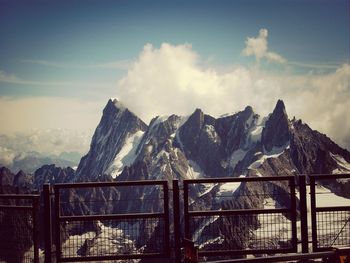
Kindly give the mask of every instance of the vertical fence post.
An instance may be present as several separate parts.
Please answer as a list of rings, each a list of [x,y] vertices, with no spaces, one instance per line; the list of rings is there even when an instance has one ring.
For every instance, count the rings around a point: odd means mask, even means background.
[[[180,263],[181,261],[181,240],[180,236],[181,232],[180,227],[180,204],[179,200],[180,196],[179,191],[179,185],[178,180],[173,180],[173,203],[174,223],[174,240],[175,258],[174,262],[176,263]]]
[[[165,253],[169,258],[170,256],[170,222],[169,217],[170,219],[169,202],[169,195],[168,182],[165,182],[163,185],[164,204],[164,217],[165,215],[164,222],[164,228],[165,246]]]
[[[296,221],[297,217],[296,204],[296,198],[295,183],[295,179],[294,177],[289,180],[290,194],[290,202],[291,200],[290,206],[291,212],[292,230],[292,245],[295,252],[297,251],[297,226]]]
[[[45,184],[43,185],[44,205],[44,227],[45,253],[45,263],[51,263],[52,261],[52,226],[51,221],[52,223],[51,216],[51,195],[50,186],[49,184]]]
[[[55,185],[54,188],[54,210],[55,218],[54,222],[55,226],[55,234],[56,238],[55,239],[56,257],[56,261],[59,261],[61,258],[61,233],[60,214],[60,194],[58,185]]]
[[[183,186],[184,204],[184,219],[185,235],[184,233],[185,238],[190,239],[191,239],[190,236],[189,217],[189,213],[188,196],[188,185],[186,181],[187,180],[183,180]]]
[[[300,203],[300,207],[299,205],[300,210],[300,214],[301,232],[302,252],[303,253],[307,253],[309,252],[308,247],[308,220],[307,205],[307,201],[306,180],[306,176],[304,175],[299,175],[299,180],[298,185],[299,183]]]
[[[39,229],[38,231],[39,225],[38,223],[39,219],[39,196],[32,198],[33,214],[33,236],[34,254],[34,263],[39,263]]]
[[[312,176],[310,176],[310,192],[311,212],[312,240],[313,252],[315,252],[318,250],[317,233],[317,229],[316,206],[316,198],[315,183],[316,185],[315,178]]]

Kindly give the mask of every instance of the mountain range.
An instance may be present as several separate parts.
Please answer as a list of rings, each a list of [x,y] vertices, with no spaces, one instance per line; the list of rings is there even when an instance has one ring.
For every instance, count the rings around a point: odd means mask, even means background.
[[[190,116],[183,117],[175,115],[156,117],[147,125],[139,118],[115,99],[110,99],[103,111],[103,115],[93,136],[89,152],[81,159],[73,181],[93,181],[103,175],[107,175],[117,180],[146,179],[184,179],[191,178],[252,176],[293,175],[301,174],[350,172],[350,154],[347,150],[340,147],[325,135],[313,130],[300,120],[289,119],[283,101],[279,100],[272,113],[265,117],[258,116],[249,105],[243,110],[232,115],[216,118],[206,114],[197,108]]]

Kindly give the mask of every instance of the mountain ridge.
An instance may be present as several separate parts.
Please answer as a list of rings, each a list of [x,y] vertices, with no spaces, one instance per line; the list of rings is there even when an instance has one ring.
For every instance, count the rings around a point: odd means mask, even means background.
[[[89,152],[81,161],[78,167],[75,180],[94,180],[103,174],[110,175],[118,180],[125,167],[131,168],[136,163],[143,162],[148,168],[150,174],[149,178],[190,178],[191,173],[201,177],[214,177],[237,176],[249,173],[250,167],[261,158],[270,159],[272,155],[288,151],[289,158],[287,168],[295,174],[308,173],[331,173],[338,168],[335,156],[341,156],[346,162],[350,163],[350,153],[339,146],[326,136],[312,129],[300,120],[289,120],[283,100],[278,100],[272,113],[265,118],[261,118],[250,106],[232,115],[216,118],[206,114],[201,109],[197,109],[187,117],[173,115],[165,117],[156,117],[147,125],[117,100],[109,100],[104,110],[103,115],[93,137]],[[119,164],[117,173],[113,166],[113,162]],[[306,142],[308,149],[303,149]],[[104,165],[98,164],[100,159]],[[324,166],[321,161],[327,161]],[[94,166],[100,167],[95,170]]]

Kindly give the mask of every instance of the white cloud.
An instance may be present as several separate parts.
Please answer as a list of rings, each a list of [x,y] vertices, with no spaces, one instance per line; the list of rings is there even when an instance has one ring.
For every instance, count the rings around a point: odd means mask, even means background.
[[[268,30],[264,28],[262,28],[259,32],[259,36],[255,38],[253,37],[247,37],[247,39],[245,43],[246,45],[242,52],[244,56],[255,56],[256,59],[258,63],[262,58],[266,58],[269,61],[280,63],[285,63],[287,60],[280,55],[276,53],[272,52],[268,50],[268,43],[267,39],[268,35]]]
[[[204,112],[217,116],[226,113],[241,110],[247,105],[251,105],[259,114],[266,115],[272,111],[277,99],[282,98],[285,102],[289,115],[301,118],[313,128],[325,133],[342,145],[350,148],[350,124],[347,120],[350,113],[350,65],[346,64],[339,67],[336,71],[322,75],[289,75],[285,74],[281,75],[265,72],[257,68],[251,69],[240,66],[225,72],[219,71],[215,68],[203,68],[199,56],[190,45],[174,45],[163,43],[158,49],[149,44],[145,45],[138,58],[130,68],[126,76],[119,81],[117,95],[129,108],[146,121],[157,115],[168,115],[173,113],[181,115],[191,114],[195,108],[201,108]],[[259,50],[255,49],[254,54],[261,57],[268,56],[263,43]],[[267,37],[267,30],[261,32],[261,38]]]

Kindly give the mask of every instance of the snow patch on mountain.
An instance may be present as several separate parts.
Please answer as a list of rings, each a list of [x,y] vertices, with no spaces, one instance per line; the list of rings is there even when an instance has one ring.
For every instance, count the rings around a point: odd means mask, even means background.
[[[246,155],[248,151],[246,150],[239,149],[235,151],[231,154],[229,162],[231,168],[234,169],[238,163],[239,162],[244,159],[244,158]]]
[[[274,148],[270,151],[268,151],[264,150],[264,154],[257,160],[251,164],[248,168],[248,169],[255,170],[259,168],[264,162],[266,160],[270,158],[277,158],[285,152],[286,149],[287,151],[290,147],[289,142],[286,146],[280,147],[272,147]],[[259,153],[261,154],[261,152],[257,152],[256,155]]]
[[[210,192],[217,184],[209,183],[204,183],[206,184],[201,184],[202,188],[201,192],[200,190],[199,193],[199,197],[201,197]]]
[[[170,117],[166,115],[163,116],[157,116],[155,120],[152,124],[151,128],[156,126],[161,123],[165,121]]]
[[[210,125],[205,125],[204,128],[205,132],[207,133],[209,138],[214,142],[215,142],[215,143],[219,141],[219,137],[215,130],[214,126]]]
[[[337,162],[338,167],[331,172],[334,174],[345,173],[349,173],[350,171],[350,163],[347,162],[342,156],[331,153],[330,153],[332,158]]]
[[[291,221],[286,217],[282,214],[278,214],[270,215],[266,216],[266,214],[259,214],[258,219],[260,224],[259,228],[253,231],[256,238],[252,241],[258,243],[262,242],[266,242],[266,240],[288,240],[290,237],[292,226]],[[271,198],[264,198],[264,209],[276,209],[276,201]]]
[[[325,187],[318,185],[316,189],[316,197],[317,195],[316,202],[316,206],[319,207],[324,207],[343,206],[349,206],[350,204],[350,199],[343,197],[339,196],[335,194]]]
[[[219,219],[219,216],[212,216],[202,222],[196,230],[192,236],[192,240],[197,243],[199,239],[200,238],[203,231],[206,227],[213,223],[218,219]]]
[[[94,232],[90,231],[85,233],[81,235],[72,235],[63,243],[62,248],[62,255],[65,257],[77,257],[81,256],[79,252],[82,248],[86,241],[90,241],[92,247],[87,247],[85,252],[90,256],[100,256],[110,254],[124,253],[127,252],[136,251],[133,240],[132,242],[127,235],[125,235],[123,231],[117,228],[114,228],[103,225],[101,222],[97,222],[100,229],[99,233]],[[71,247],[78,248],[77,250],[73,251]]]
[[[218,236],[218,237],[211,239],[210,239],[203,243],[199,245],[199,249],[201,249],[206,246],[208,245],[215,244],[222,244],[224,241],[225,240],[223,236]]]
[[[189,160],[189,165],[186,176],[187,176],[187,179],[195,179],[202,178],[204,177],[204,173],[199,166],[195,161]]]
[[[264,125],[260,124],[255,126],[250,130],[249,135],[249,137],[248,137],[251,144],[255,144],[260,141],[261,141],[262,129],[263,131]]]
[[[108,168],[106,173],[111,175],[114,179],[115,178],[119,175],[120,175],[125,166],[129,166],[133,163],[137,156],[136,155],[136,150],[141,140],[144,133],[143,131],[137,131],[137,132],[127,137],[125,142],[123,146],[113,161],[109,168]]]
[[[72,247],[77,248],[81,248],[86,240],[90,240],[96,237],[96,233],[92,231],[89,232],[87,232],[81,235],[71,235],[62,245],[62,256],[65,257],[78,257],[78,251],[72,251]]]
[[[221,184],[219,188],[219,192],[217,194],[217,198],[219,199],[225,197],[232,197],[232,196],[236,190],[240,187],[241,183],[242,182],[228,182],[230,183],[225,183]],[[240,178],[245,177],[245,175],[240,175]]]
[[[265,126],[266,118],[263,118],[259,117],[256,119],[254,119],[254,115],[252,114],[247,121],[247,125],[249,128],[247,135],[246,140],[244,147],[246,149],[254,147],[257,143],[261,141],[262,133],[264,126]]]
[[[94,244],[89,251],[91,255],[96,255],[100,256],[108,254],[114,254],[135,251],[136,249],[132,240],[130,240],[128,236],[120,229],[106,226],[99,222],[99,226],[102,231],[96,236]]]

